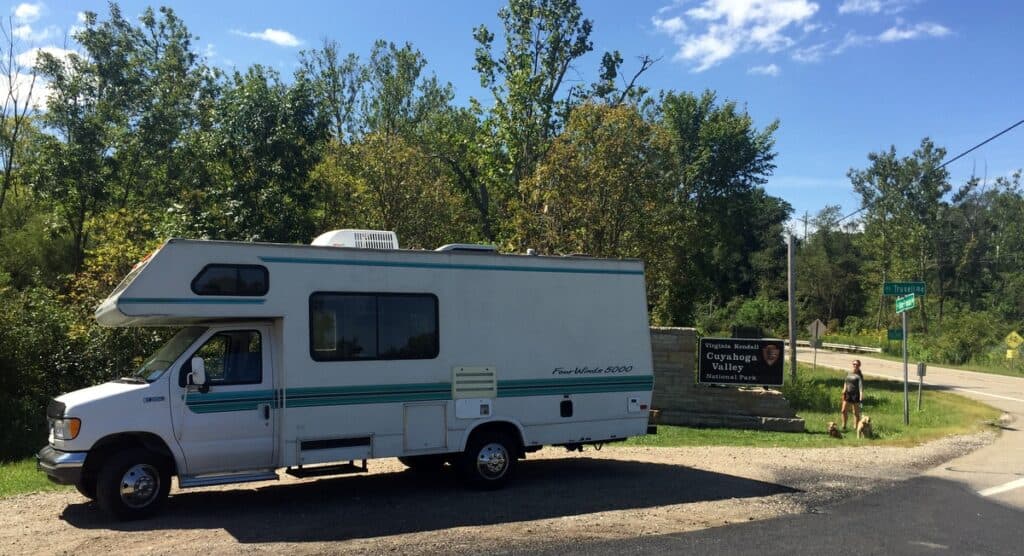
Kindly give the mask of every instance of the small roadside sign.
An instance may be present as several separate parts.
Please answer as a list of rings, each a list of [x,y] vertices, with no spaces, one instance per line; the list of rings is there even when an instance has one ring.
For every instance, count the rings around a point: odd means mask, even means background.
[[[819,319],[814,320],[807,328],[812,338],[815,340],[819,339],[824,334],[826,330],[826,325]]]
[[[895,309],[897,313],[902,313],[916,307],[916,301],[915,294],[911,293],[910,294],[897,298],[895,304]]]
[[[887,339],[890,341],[897,341],[903,339],[903,329],[888,329],[887,334]]]
[[[910,294],[914,294],[923,296],[926,292],[926,286],[924,282],[883,282],[883,294],[887,296],[893,296]]]
[[[1018,355],[1018,350],[1014,349],[1009,349],[1006,353],[1006,359],[1011,360],[1017,359]]]
[[[1005,343],[1010,349],[1015,350],[1021,346],[1024,342],[1024,338],[1017,331],[1013,331],[1005,337]]]

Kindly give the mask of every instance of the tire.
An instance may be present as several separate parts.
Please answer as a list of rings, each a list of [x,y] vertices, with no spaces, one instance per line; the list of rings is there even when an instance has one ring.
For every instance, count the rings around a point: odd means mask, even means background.
[[[75,485],[76,490],[85,497],[90,500],[95,500],[96,498],[97,481],[95,477],[91,476],[83,475]]]
[[[96,501],[102,510],[121,521],[141,519],[152,515],[159,510],[168,497],[170,486],[170,474],[169,467],[164,459],[148,451],[141,449],[128,449],[114,454],[101,465],[96,484]]]
[[[471,439],[460,459],[458,467],[461,476],[469,487],[481,490],[493,490],[501,488],[507,483],[514,471],[519,451],[517,442],[506,434],[495,432],[474,435]]]
[[[445,455],[425,455],[419,456],[398,457],[399,461],[411,470],[416,472],[431,473],[435,473],[443,471],[446,460]]]

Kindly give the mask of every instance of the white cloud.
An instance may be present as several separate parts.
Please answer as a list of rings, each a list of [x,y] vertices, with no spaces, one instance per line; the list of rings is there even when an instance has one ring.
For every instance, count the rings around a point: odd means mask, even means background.
[[[25,25],[21,25],[13,29],[13,35],[17,38],[23,40],[27,40],[32,34],[32,29],[30,25],[26,24]]]
[[[686,29],[686,26],[682,18],[678,16],[666,19],[659,18],[658,16],[652,17],[652,22],[657,31],[668,34],[674,34]]]
[[[81,11],[76,13],[76,18],[78,22],[84,24],[86,21],[86,13]]]
[[[913,4],[917,3],[921,0],[844,0],[838,8],[838,14],[857,14],[872,15],[880,13],[895,14],[900,12],[906,9]]]
[[[797,30],[815,14],[819,7],[816,3],[805,0],[705,0],[699,5],[683,12],[690,22],[679,16],[671,18],[655,17],[652,21],[657,31],[671,36],[679,47],[673,59],[693,63],[695,72],[705,71],[737,53],[748,51],[760,51],[775,52],[792,46],[795,41],[786,34],[790,28]],[[690,32],[690,26],[704,27],[703,31]]]
[[[878,37],[879,42],[894,42],[919,38],[924,37],[933,37],[940,38],[948,35],[951,33],[950,29],[942,25],[931,22],[923,22],[910,27],[892,27],[881,33]]]
[[[839,14],[857,13],[878,14],[882,8],[882,2],[879,0],[844,0],[842,4],[838,7]]]
[[[848,32],[831,53],[837,55],[852,47],[858,47],[873,42],[876,37],[862,35],[852,32]]]
[[[32,74],[19,73],[15,73],[8,82],[8,75],[0,75],[0,90],[5,91],[9,90],[13,93],[14,99],[18,104],[19,110],[28,102],[34,110],[45,108],[46,100],[49,96],[51,92],[46,82],[37,77],[34,82]]]
[[[823,58],[827,51],[828,43],[819,43],[807,47],[796,49],[793,52],[791,56],[793,60],[803,63],[813,63],[820,62]]]
[[[20,40],[34,42],[40,42],[61,36],[61,28],[51,25],[38,30],[34,29],[30,24],[23,24],[14,28],[12,32],[14,37]]]
[[[74,51],[53,46],[39,47],[33,48],[16,56],[15,61],[21,66],[25,68],[31,68],[35,66],[40,52],[45,52],[53,56],[59,60],[66,60],[72,54],[78,54]]]
[[[245,32],[233,30],[232,33],[242,36],[265,41],[270,42],[279,46],[294,47],[301,45],[303,42],[290,32],[272,28],[268,28],[261,32]]]
[[[33,4],[25,2],[17,5],[13,10],[13,14],[15,22],[20,23],[31,23],[36,21],[41,17],[44,6],[42,2]]]
[[[767,64],[769,65],[756,66],[749,68],[747,73],[753,75],[762,75],[774,77],[779,75],[781,70],[776,64]]]

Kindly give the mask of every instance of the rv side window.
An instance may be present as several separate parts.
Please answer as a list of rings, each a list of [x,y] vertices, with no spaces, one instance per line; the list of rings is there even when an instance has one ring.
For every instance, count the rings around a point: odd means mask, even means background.
[[[208,385],[226,385],[257,384],[262,382],[262,361],[261,338],[259,332],[254,330],[238,330],[218,333],[210,337],[183,365],[179,381],[179,386],[185,386],[188,374],[191,370],[191,357],[198,356],[204,359]]]
[[[238,265],[213,264],[205,266],[202,270],[193,280],[191,286],[193,292],[198,295],[253,296],[261,296],[267,293],[269,286],[269,278],[267,268],[257,265]]]
[[[436,296],[428,294],[325,293],[314,293],[310,298],[310,345],[312,359],[319,361],[421,359],[432,359],[438,355],[438,305]]]

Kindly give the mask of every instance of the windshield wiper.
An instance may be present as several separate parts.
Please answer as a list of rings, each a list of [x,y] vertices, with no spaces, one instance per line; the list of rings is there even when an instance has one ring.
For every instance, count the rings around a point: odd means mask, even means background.
[[[145,379],[140,377],[132,376],[126,376],[118,379],[118,382],[132,383],[139,384],[146,384],[149,382]]]

